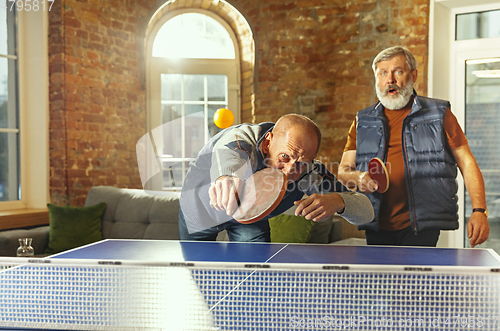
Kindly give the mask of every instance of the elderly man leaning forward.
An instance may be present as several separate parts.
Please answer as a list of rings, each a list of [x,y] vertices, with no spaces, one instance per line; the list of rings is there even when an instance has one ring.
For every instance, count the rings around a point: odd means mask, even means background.
[[[289,114],[281,117],[276,123],[244,124],[234,126],[221,131],[210,140],[191,163],[185,179],[181,196],[181,210],[179,216],[179,234],[181,240],[215,240],[219,232],[226,230],[231,241],[249,242],[254,241],[266,242],[270,240],[269,218],[276,216],[296,205],[296,214],[318,222],[336,213],[352,223],[360,224],[373,220],[373,209],[368,199],[362,194],[350,191],[344,186],[329,172],[324,164],[314,161],[320,146],[321,134],[316,124],[305,116]],[[281,170],[286,176],[288,181],[284,196],[275,209],[263,219],[251,224],[244,224],[237,221],[232,216],[237,208],[237,193],[241,192],[245,182],[250,176],[268,166]],[[303,199],[305,193],[308,197]]]
[[[376,92],[379,102],[358,112],[350,130],[337,176],[342,182],[367,194],[374,207],[375,217],[372,222],[358,227],[366,232],[367,244],[418,246],[436,246],[441,230],[453,230],[458,228],[458,215],[456,174],[458,166],[463,176],[474,210],[466,226],[472,247],[484,242],[489,234],[483,177],[475,159],[471,152],[466,138],[450,108],[449,101],[428,98],[417,95],[413,88],[417,75],[417,61],[406,47],[395,46],[384,50],[374,59],[372,68],[375,74]],[[389,189],[383,194],[376,191],[377,187],[367,170],[367,164],[373,156],[385,161],[389,174]]]

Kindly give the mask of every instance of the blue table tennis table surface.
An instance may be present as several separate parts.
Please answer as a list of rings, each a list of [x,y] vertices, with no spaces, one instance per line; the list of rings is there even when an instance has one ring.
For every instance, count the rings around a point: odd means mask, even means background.
[[[91,259],[101,261],[112,261],[129,260],[145,262],[165,263],[188,262],[232,262],[265,264],[269,263],[337,265],[353,265],[426,266],[483,267],[494,269],[500,269],[500,258],[492,249],[465,249],[377,246],[354,246],[332,245],[297,244],[259,243],[210,242],[180,241],[138,240],[120,240],[114,239],[101,241],[48,257],[50,259]],[[0,328],[4,330],[28,330],[23,328]]]
[[[287,263],[310,264],[336,264],[343,265],[347,264],[392,265],[479,267],[500,267],[500,257],[491,249],[468,249],[374,246],[358,246],[299,244],[254,243],[175,241],[138,240],[106,240],[55,255],[49,258],[95,259],[104,260],[130,260],[162,262],[231,262],[254,263]]]

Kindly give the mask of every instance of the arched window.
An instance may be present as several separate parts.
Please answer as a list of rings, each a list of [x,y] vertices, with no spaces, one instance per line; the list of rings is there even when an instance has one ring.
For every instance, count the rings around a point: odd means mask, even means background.
[[[180,191],[188,166],[208,140],[221,130],[213,123],[213,115],[218,108],[228,108],[235,114],[235,124],[239,122],[240,117],[239,110],[240,102],[239,98],[240,82],[239,56],[236,37],[228,24],[213,13],[202,10],[182,10],[170,12],[152,26],[147,43],[148,129],[151,133],[147,139],[151,141],[150,155],[146,158],[152,161],[139,163],[144,188],[155,190]],[[147,172],[143,171],[146,164],[148,168]]]
[[[162,25],[157,34],[154,40],[152,52],[153,57],[180,58],[235,59],[235,49],[231,38],[228,32],[221,23],[206,15],[198,13],[185,13],[174,17]]]

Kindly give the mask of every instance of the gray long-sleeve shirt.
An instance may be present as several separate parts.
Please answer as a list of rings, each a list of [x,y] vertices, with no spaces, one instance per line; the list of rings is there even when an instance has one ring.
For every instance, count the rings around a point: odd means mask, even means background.
[[[226,215],[225,211],[218,211],[210,207],[209,187],[218,178],[223,175],[234,176],[246,180],[254,173],[266,167],[263,154],[259,149],[259,145],[266,134],[274,127],[274,123],[261,123],[259,124],[241,124],[222,131],[211,139],[200,152],[195,160],[191,162],[183,187],[180,202],[182,211],[186,219],[186,224],[190,233],[201,231],[233,220],[231,216]],[[339,193],[344,200],[345,208],[341,216],[351,223],[360,224],[373,221],[373,209],[368,199],[363,195],[355,192],[351,192],[337,180],[335,176],[328,171],[325,165],[314,160],[308,168],[297,181],[288,184],[284,197],[276,208],[261,221],[265,221],[284,212],[294,205],[294,201],[300,200],[305,194],[310,195],[316,193]]]

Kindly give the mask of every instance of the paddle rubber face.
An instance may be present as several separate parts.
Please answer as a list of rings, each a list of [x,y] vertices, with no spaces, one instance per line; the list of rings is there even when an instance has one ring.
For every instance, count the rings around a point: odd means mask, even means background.
[[[246,180],[244,187],[240,195],[240,205],[232,217],[237,221],[241,223],[248,224],[256,222],[260,220],[272,212],[281,201],[285,193],[287,185],[287,180],[286,175],[276,168],[266,168],[255,173]]]
[[[369,161],[368,168],[368,172],[370,176],[378,185],[377,192],[382,193],[386,192],[389,187],[389,177],[387,169],[382,160],[378,158],[373,158]]]

